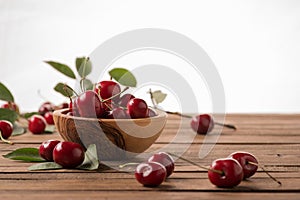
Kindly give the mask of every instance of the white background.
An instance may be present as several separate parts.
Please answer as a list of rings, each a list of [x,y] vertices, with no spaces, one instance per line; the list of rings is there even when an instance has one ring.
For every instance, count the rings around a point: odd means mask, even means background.
[[[146,1],[136,0],[103,1],[93,0],[82,1],[76,0],[23,0],[0,0],[0,80],[11,89],[22,110],[30,111],[35,110],[44,100],[37,95],[38,90],[48,99],[56,103],[61,103],[65,99],[51,89],[59,81],[73,84],[73,82],[44,64],[42,60],[53,60],[68,64],[74,69],[74,61],[75,57],[88,55],[101,43],[115,35],[138,28],[160,28],[172,30],[185,35],[199,44],[208,54],[215,64],[223,81],[226,97],[227,112],[254,112],[291,113],[300,112],[300,81],[299,77],[300,59],[300,1],[295,0],[269,1],[264,0],[250,1],[226,1],[222,0],[204,1],[197,0],[193,1],[157,0]]]

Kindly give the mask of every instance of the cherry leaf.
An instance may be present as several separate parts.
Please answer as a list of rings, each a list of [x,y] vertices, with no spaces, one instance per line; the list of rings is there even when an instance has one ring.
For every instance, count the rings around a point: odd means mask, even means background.
[[[44,133],[53,133],[55,130],[55,125],[46,125],[46,129],[45,127]]]
[[[91,73],[92,69],[92,64],[88,57],[87,58],[85,57],[79,57],[81,58],[76,58],[76,68],[78,73],[82,78],[85,77]]]
[[[43,162],[45,163],[40,163],[32,165],[33,166],[28,167],[28,170],[32,171],[39,170],[48,170],[53,169],[51,170],[56,169],[60,169],[64,168],[60,165],[54,162]]]
[[[158,105],[159,103],[163,102],[167,95],[168,94],[166,94],[162,92],[160,91],[162,90],[157,90],[153,92],[152,93],[152,97]]]
[[[45,160],[44,159],[40,157],[39,152],[40,151],[36,148],[19,148],[5,155],[3,155],[3,157],[8,158],[14,160],[19,160],[29,162],[45,162]]]
[[[23,117],[27,119],[28,119],[34,115],[39,114],[39,112],[30,112],[22,114]]]
[[[9,109],[1,108],[0,109],[0,120],[6,120],[12,122],[10,123],[14,123],[18,117],[18,114],[14,111]]]
[[[87,79],[82,79],[83,83],[82,83],[84,88],[87,90],[92,90],[94,86],[94,85],[91,80]]]
[[[14,124],[12,135],[13,136],[21,135],[25,133],[26,133],[26,129],[18,125]]]
[[[93,170],[98,169],[99,165],[99,161],[98,159],[96,145],[94,144],[90,144],[92,145],[89,145],[85,153],[85,158],[83,162],[78,168],[80,169],[89,170]]]
[[[0,100],[11,102],[14,102],[14,98],[12,94],[8,88],[2,83],[0,81]]]
[[[58,83],[54,88],[54,90],[58,92],[64,96],[67,97],[72,97],[74,93],[73,92],[73,91],[70,86],[67,85],[63,83]]]
[[[137,83],[136,79],[132,73],[126,69],[122,68],[115,68],[110,71],[109,72],[110,76],[113,78],[122,85],[132,87],[136,87]]]
[[[48,64],[58,71],[67,76],[73,79],[76,79],[76,77],[74,73],[70,67],[64,64],[52,61],[46,61],[44,62]]]

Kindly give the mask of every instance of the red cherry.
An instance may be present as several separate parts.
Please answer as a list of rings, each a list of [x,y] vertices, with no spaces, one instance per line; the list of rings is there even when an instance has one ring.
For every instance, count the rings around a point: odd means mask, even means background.
[[[58,164],[65,168],[74,168],[80,165],[84,160],[84,151],[82,147],[78,143],[68,142],[59,142],[55,147],[53,151],[53,160]]]
[[[251,153],[239,151],[231,154],[228,156],[238,161],[240,164],[242,166],[244,175],[244,179],[248,178],[252,176],[256,173],[258,166],[256,165],[251,164],[248,162],[252,162],[258,164],[258,162],[254,155],[251,154]]]
[[[131,118],[135,119],[136,118],[143,118],[148,117],[148,113],[149,111],[148,107],[146,103],[143,99],[135,98],[134,98],[130,100],[127,105],[128,113],[129,114]]]
[[[43,133],[46,127],[46,123],[45,119],[41,116],[37,115],[33,115],[28,121],[29,122],[28,127],[29,130],[34,134],[39,134]]]
[[[148,159],[148,162],[157,162],[161,164],[166,168],[167,176],[168,177],[173,173],[175,165],[174,166],[174,161],[172,157],[168,154],[164,152],[158,152],[160,153],[156,153]]]
[[[239,163],[234,159],[230,158],[221,158],[223,159],[218,159],[212,162],[210,169],[208,172],[208,177],[211,183],[219,187],[225,188],[237,186],[242,180],[243,178],[243,169]],[[212,170],[214,170],[222,172],[222,174],[218,173]]]
[[[112,99],[116,102],[119,100],[119,95],[116,94],[119,94],[121,91],[121,89],[119,84],[113,81],[100,81],[96,86],[94,91],[98,94],[100,95],[101,99],[105,100],[106,99],[110,98],[115,95],[118,95]]]
[[[199,134],[206,134],[210,132],[213,129],[214,125],[214,121],[212,117],[210,115],[206,114],[201,114],[203,115],[200,115],[193,117],[190,124],[193,130]]]
[[[18,113],[19,113],[19,108],[17,104],[13,102],[8,102],[6,103],[2,105],[1,104],[1,108],[9,109],[14,111]]]
[[[69,108],[69,104],[65,102],[61,104],[56,108],[59,109],[64,109]]]
[[[150,108],[148,108],[149,110],[148,117],[154,117],[158,115],[156,111],[154,109]]]
[[[13,126],[11,122],[4,120],[0,120],[0,128],[1,134],[4,139],[8,139],[12,134],[13,130]]]
[[[47,112],[46,114],[45,112],[44,119],[46,120],[47,124],[52,125],[54,125],[53,114],[52,112]]]
[[[125,119],[129,118],[129,117],[126,112],[123,108],[119,107],[120,108],[115,108],[111,111],[108,113],[107,118],[110,119]]]
[[[89,90],[83,93],[75,99],[74,104],[74,109],[78,111],[78,112],[81,117],[93,117],[98,118],[102,116],[104,112],[101,101],[100,102],[99,96],[93,91]]]
[[[44,115],[45,113],[54,111],[54,109],[55,105],[50,102],[46,102],[44,103],[40,106],[38,111],[40,115]]]
[[[48,161],[53,161],[53,150],[55,147],[60,141],[56,140],[49,140],[44,142],[40,145],[39,150],[39,155],[43,158]]]
[[[165,168],[162,164],[155,162],[150,162],[146,163],[142,163],[137,166],[135,172],[135,176],[137,181],[145,186],[154,187],[159,185],[165,180],[167,173]]]
[[[135,98],[136,97],[131,94],[124,94],[124,95],[120,97],[119,105],[122,107],[126,107],[128,103],[131,99]]]

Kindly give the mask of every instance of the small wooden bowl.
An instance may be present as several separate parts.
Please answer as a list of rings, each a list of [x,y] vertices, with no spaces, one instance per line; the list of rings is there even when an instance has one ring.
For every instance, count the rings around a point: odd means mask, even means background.
[[[159,110],[156,110],[158,114],[157,116],[149,118],[131,119],[103,119],[91,118],[75,117],[67,114],[70,109],[63,109],[61,110],[56,110],[53,114],[55,125],[58,131],[64,140],[79,143],[85,148],[92,144],[96,144],[99,160],[116,160],[125,159],[133,156],[137,153],[143,152],[153,144],[160,135],[165,125],[167,114]]]

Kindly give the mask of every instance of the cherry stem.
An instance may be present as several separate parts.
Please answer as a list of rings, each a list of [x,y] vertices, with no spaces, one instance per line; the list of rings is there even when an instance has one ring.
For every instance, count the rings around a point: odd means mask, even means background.
[[[119,168],[121,168],[121,169],[128,166],[134,165],[138,165],[141,163],[135,163],[131,162],[133,163],[127,163],[120,165],[119,164]]]
[[[225,124],[217,122],[214,122],[214,124],[221,126],[222,126],[235,130],[237,130],[236,126],[229,124]]]
[[[122,91],[114,95],[109,98],[102,100],[102,102],[105,102],[114,98],[119,95],[123,93],[127,90],[129,89],[129,87],[125,87]],[[100,87],[100,89],[101,89],[101,88]]]
[[[1,130],[0,131],[0,138],[3,142],[8,144],[13,145],[14,143],[10,141],[3,138]]]
[[[267,171],[265,170],[263,166],[262,166],[257,163],[251,162],[252,161],[247,161],[248,164],[251,164],[261,168],[269,177],[280,185],[281,185],[283,184],[274,177]]]
[[[211,168],[200,165],[196,163],[185,158],[179,156],[175,154],[168,152],[169,155],[170,153],[170,155],[178,158],[189,163],[198,167],[205,170],[210,171],[217,173],[221,175],[224,175],[224,172],[220,170],[211,169]]]

